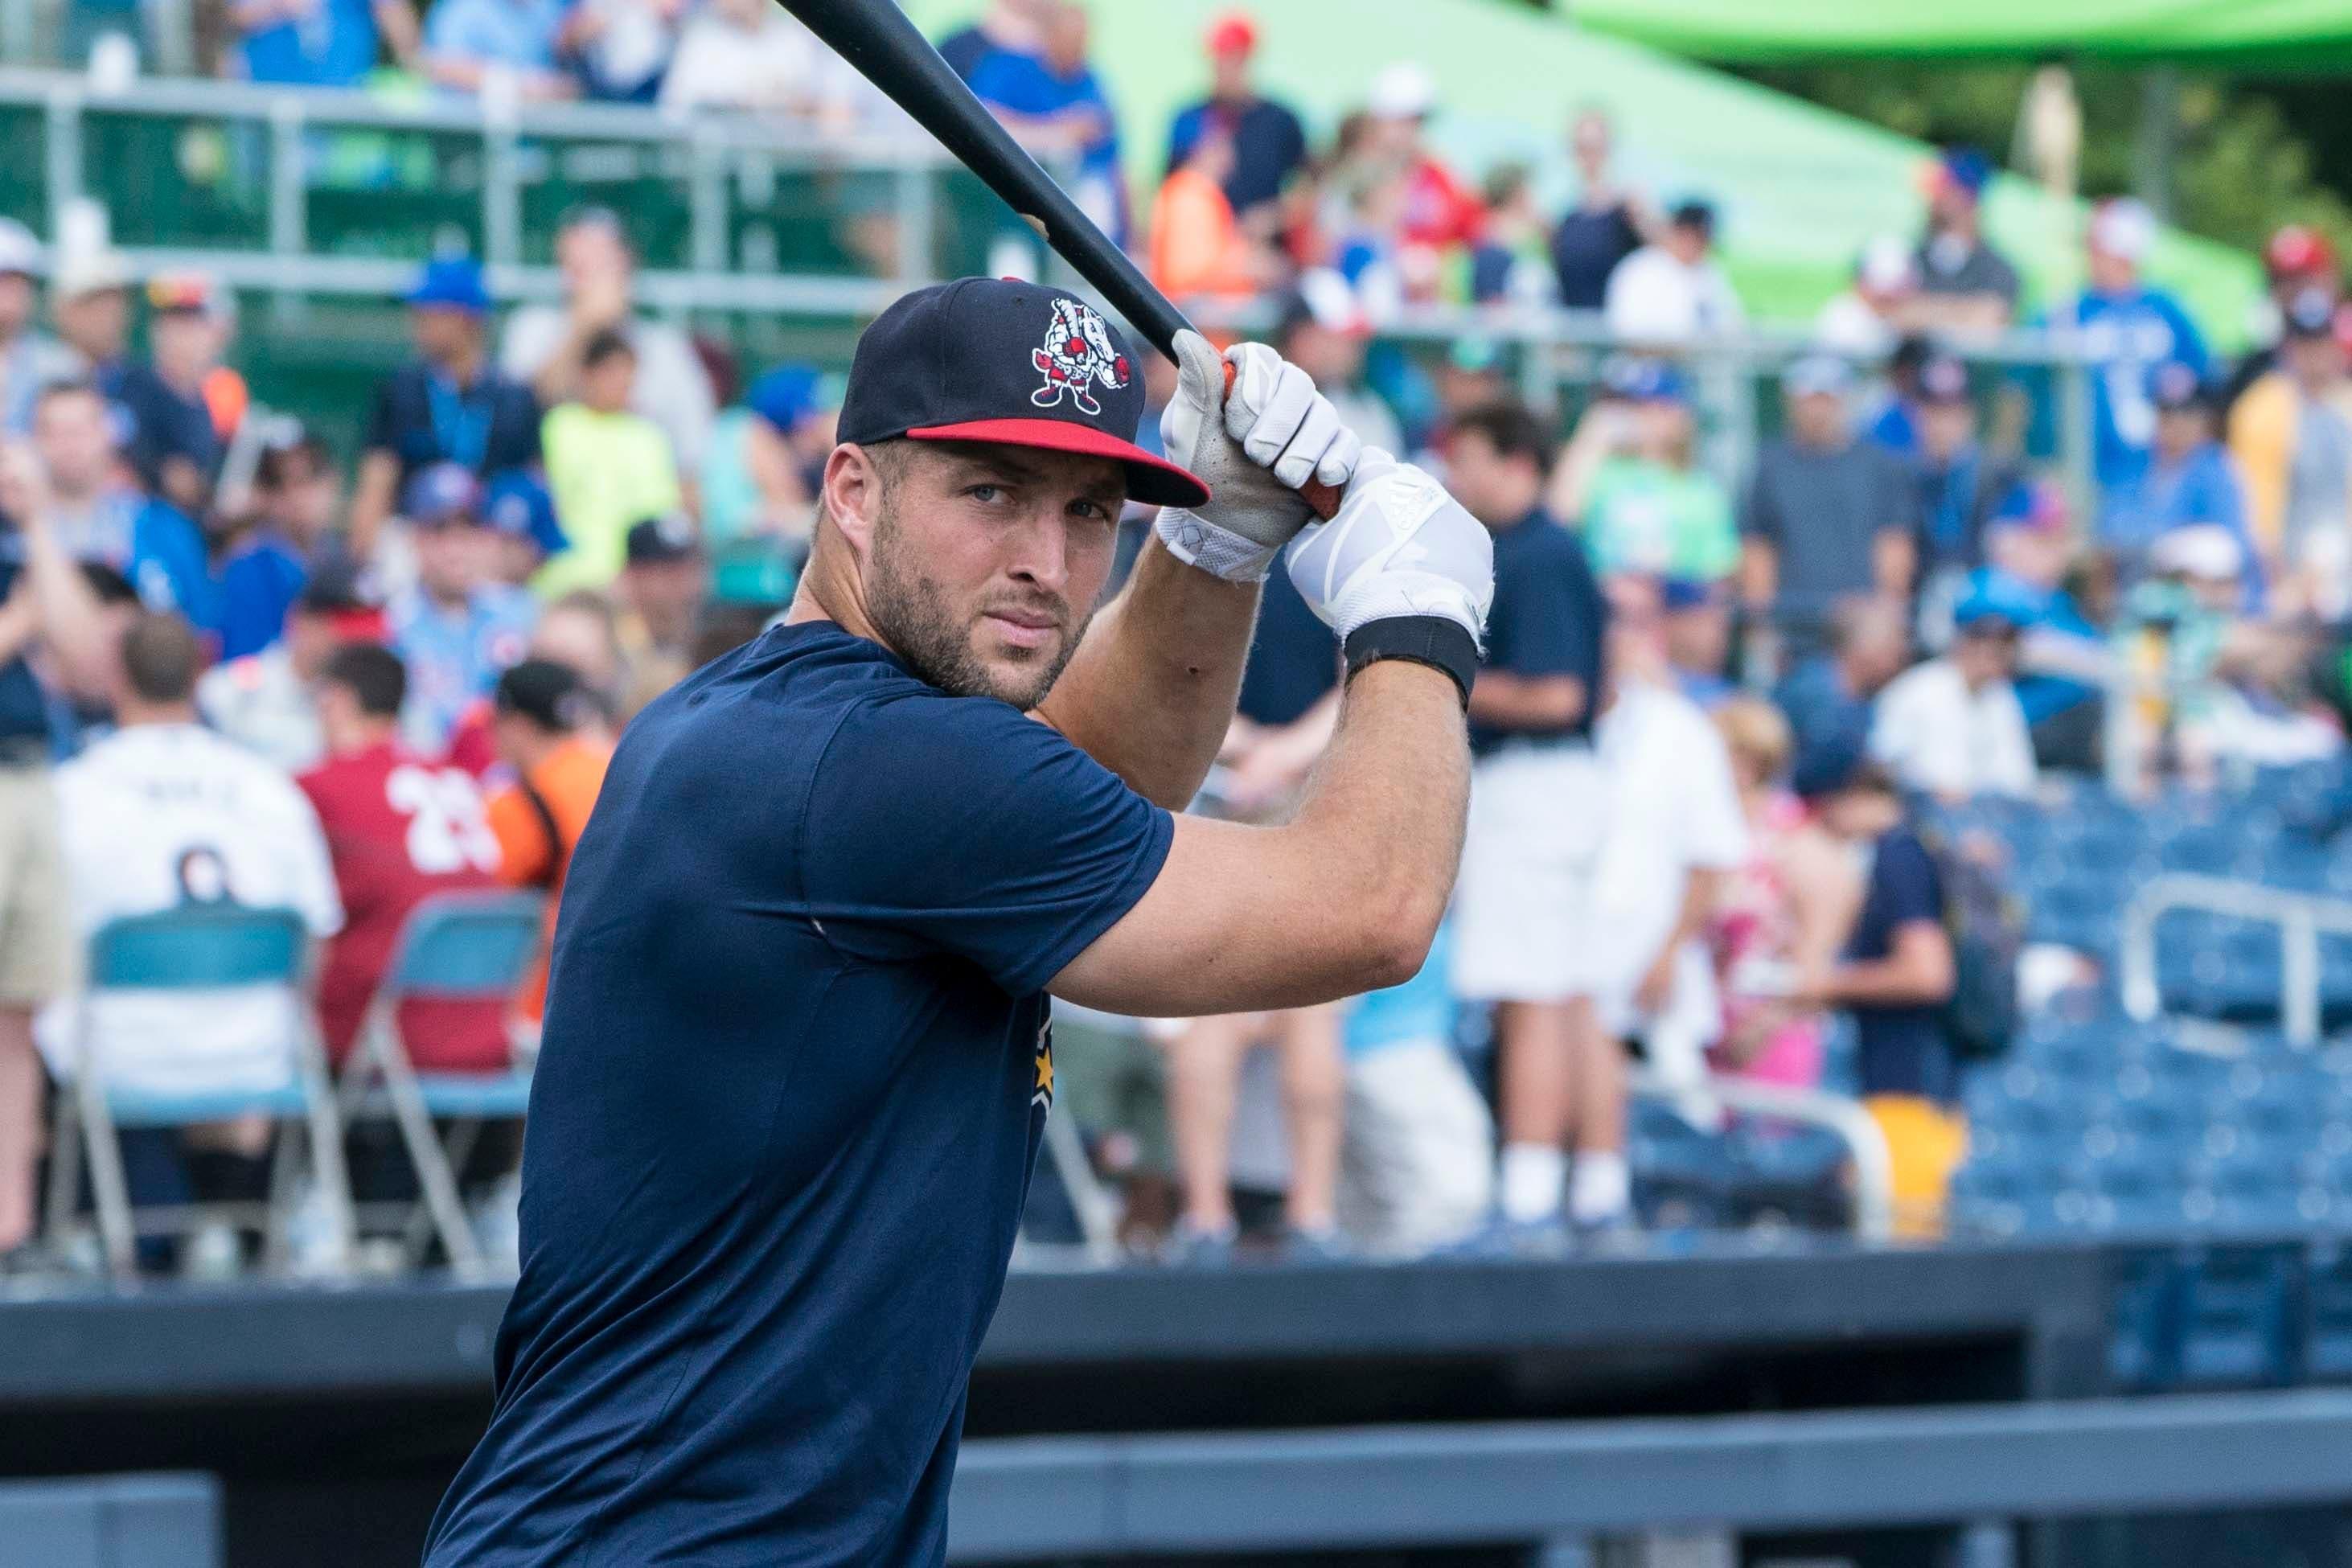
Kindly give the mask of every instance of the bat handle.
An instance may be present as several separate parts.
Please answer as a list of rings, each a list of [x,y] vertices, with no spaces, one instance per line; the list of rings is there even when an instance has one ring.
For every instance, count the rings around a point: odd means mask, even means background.
[[[1342,493],[1339,489],[1311,477],[1298,488],[1298,492],[1318,517],[1327,521],[1335,517],[1341,502]],[[1231,395],[1237,374],[1235,366],[1229,361],[1223,363],[1224,390],[1227,396]]]

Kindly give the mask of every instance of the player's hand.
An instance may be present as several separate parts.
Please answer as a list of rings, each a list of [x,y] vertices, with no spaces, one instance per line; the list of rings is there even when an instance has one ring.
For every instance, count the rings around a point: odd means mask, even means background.
[[[1363,447],[1304,373],[1263,344],[1241,343],[1222,358],[1200,334],[1185,331],[1175,341],[1180,385],[1160,421],[1167,458],[1204,480],[1213,495],[1197,510],[1162,509],[1155,528],[1170,550],[1181,559],[1231,582],[1262,581],[1276,555],[1314,515],[1297,490],[1311,479],[1343,488],[1352,475]],[[1224,389],[1226,363],[1235,368],[1232,393]]]
[[[1334,519],[1307,529],[1288,550],[1287,569],[1307,605],[1343,639],[1370,622],[1394,617],[1441,616],[1454,620],[1481,642],[1494,591],[1493,543],[1487,530],[1425,472],[1376,448],[1364,449]]]

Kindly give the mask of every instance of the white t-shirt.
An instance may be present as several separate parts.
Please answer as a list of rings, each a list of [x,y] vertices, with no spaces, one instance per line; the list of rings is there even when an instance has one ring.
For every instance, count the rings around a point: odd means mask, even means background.
[[[715,15],[704,14],[688,25],[656,100],[663,110],[674,112],[701,107],[815,110],[827,83],[820,69],[820,46],[801,24],[781,10],[772,8],[758,29],[748,31]]]
[[[1646,246],[1628,255],[1610,274],[1602,306],[1610,331],[1619,339],[1635,343],[1678,344],[1738,331],[1745,323],[1744,310],[1724,271],[1711,259],[1687,266],[1661,246]]]
[[[1601,849],[1594,887],[1593,942],[1604,952],[1598,994],[1607,1025],[1621,1032],[1632,1027],[1631,996],[1673,930],[1693,870],[1736,871],[1748,858],[1748,836],[1725,742],[1704,711],[1679,692],[1659,686],[1629,683],[1598,721],[1597,746],[1609,793],[1609,828]],[[1678,955],[1675,988],[1667,1010],[1703,1043],[1720,1034],[1720,1014],[1709,963],[1695,941]]]
[[[1937,658],[1916,667],[1889,684],[1876,699],[1869,751],[1909,787],[1948,797],[1990,795],[2023,795],[2032,793],[2037,775],[2028,725],[2012,684],[2002,680],[1970,694],[1958,667],[1948,658]]]
[[[1812,336],[1816,346],[1830,352],[1857,358],[1874,358],[1891,351],[1896,337],[1887,321],[1864,300],[1858,291],[1850,289],[1828,300],[1815,318]]]
[[[669,437],[678,469],[683,472],[698,471],[716,416],[715,397],[709,377],[686,332],[673,324],[643,317],[629,318],[625,330],[638,358],[630,403],[633,410],[655,423]],[[534,305],[518,310],[509,321],[500,343],[499,368],[509,377],[530,384],[556,354],[571,330],[571,315],[560,306]]]
[[[127,727],[99,742],[56,772],[64,864],[77,940],[82,944],[109,921],[226,899],[248,907],[293,908],[315,938],[338,931],[343,918],[328,848],[310,804],[284,770],[194,723]],[[159,1094],[281,1087],[290,1079],[298,1018],[295,998],[284,986],[257,985],[147,993],[118,990],[94,998],[90,1037],[110,1083]],[[81,1000],[74,995],[45,1008],[37,1024],[42,1052],[60,1079],[71,1079]]]

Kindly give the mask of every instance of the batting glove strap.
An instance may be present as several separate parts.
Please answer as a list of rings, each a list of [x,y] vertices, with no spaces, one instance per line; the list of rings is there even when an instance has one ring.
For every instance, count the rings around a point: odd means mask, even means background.
[[[1343,646],[1348,673],[1350,677],[1369,664],[1386,659],[1401,659],[1437,668],[1454,681],[1466,711],[1479,658],[1478,640],[1456,618],[1444,615],[1394,616],[1370,621],[1349,635]]]
[[[1267,543],[1234,532],[1187,510],[1162,507],[1155,521],[1155,531],[1169,552],[1178,559],[1219,578],[1234,583],[1262,583],[1283,547],[1281,543]]]

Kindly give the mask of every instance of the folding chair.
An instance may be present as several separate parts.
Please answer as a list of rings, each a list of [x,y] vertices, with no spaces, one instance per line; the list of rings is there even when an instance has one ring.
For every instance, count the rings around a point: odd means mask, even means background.
[[[287,909],[250,909],[222,902],[110,921],[91,937],[75,1040],[71,1086],[57,1096],[48,1220],[51,1236],[63,1236],[71,1226],[79,1189],[79,1157],[86,1154],[103,1252],[110,1273],[121,1279],[132,1273],[139,1235],[184,1232],[207,1220],[226,1220],[264,1232],[271,1268],[284,1263],[296,1173],[296,1130],[303,1130],[341,1256],[352,1235],[350,1198],[326,1060],[307,988],[309,941],[300,915]],[[296,1026],[289,1082],[273,1089],[162,1093],[110,1085],[94,1029],[94,998],[109,991],[179,991],[257,984],[282,984],[294,994]],[[132,1209],[117,1131],[123,1128],[183,1128],[257,1112],[270,1115],[282,1127],[268,1205],[204,1204]]]
[[[399,1028],[400,1005],[410,999],[505,1004],[513,998],[539,950],[544,903],[537,894],[436,894],[412,910],[362,1026],[357,1048],[345,1068],[337,1100],[346,1120],[361,1115],[390,1115],[416,1173],[426,1226],[418,1226],[416,1211],[404,1206],[409,1258],[419,1261],[428,1236],[437,1234],[455,1269],[480,1273],[485,1260],[461,1203],[457,1176],[486,1121],[523,1118],[532,1079],[529,1065],[515,1061],[494,1072],[419,1071]],[[451,1122],[446,1146],[436,1133],[436,1118]]]

